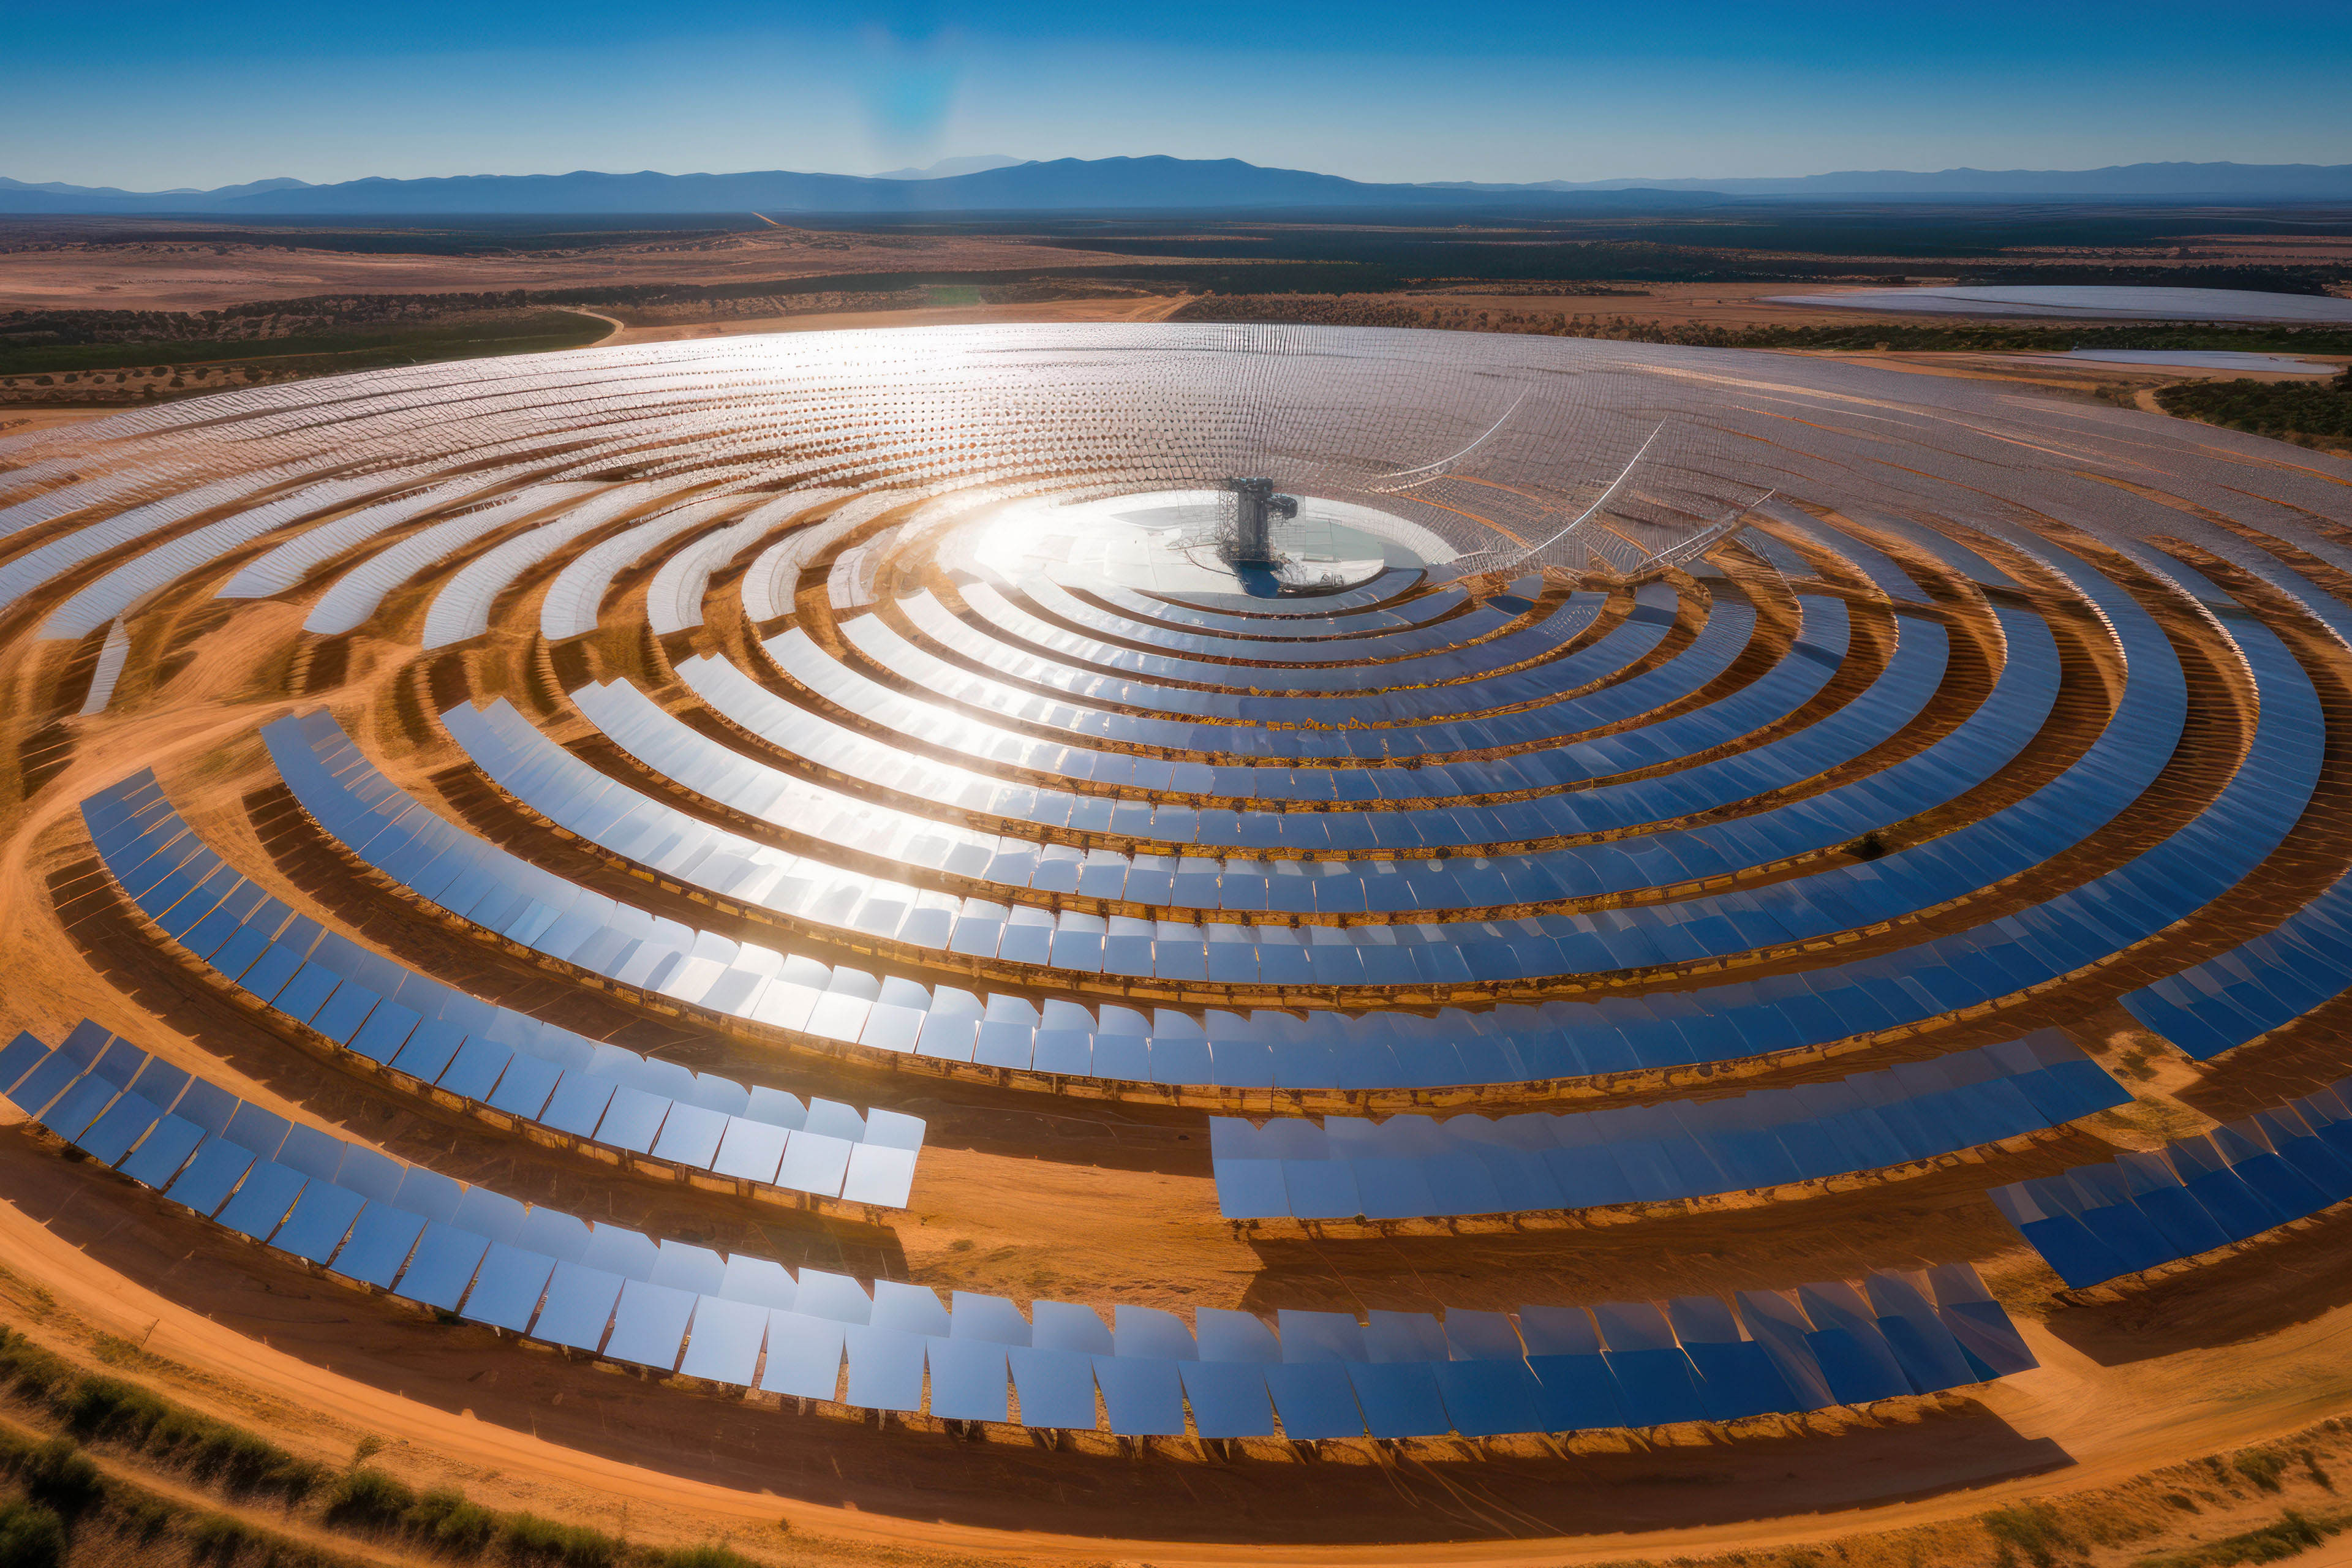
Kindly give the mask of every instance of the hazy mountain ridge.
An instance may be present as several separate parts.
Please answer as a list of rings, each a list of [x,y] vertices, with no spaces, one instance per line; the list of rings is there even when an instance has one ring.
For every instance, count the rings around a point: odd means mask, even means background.
[[[1033,162],[950,176],[908,179],[777,171],[721,174],[610,174],[584,171],[558,175],[478,175],[400,180],[375,177],[331,184],[222,193],[60,193],[16,184],[0,186],[0,211],[94,214],[179,213],[229,216],[695,214],[732,212],[869,214],[1017,211],[1461,206],[1463,192],[1443,186],[1368,184],[1317,173],[1265,168],[1236,160],[1185,160],[1159,156]],[[1528,186],[1521,199],[1539,206],[1625,203],[1626,191],[1552,191]],[[1709,194],[1639,192],[1643,202],[1705,203]]]
[[[1591,182],[1543,181],[1540,188],[1591,191],[1640,188],[1710,192],[1733,195],[2064,195],[2127,197],[2209,196],[2328,199],[2352,198],[2352,164],[2327,165],[2172,162],[2114,165],[2082,171],[1980,170],[1967,166],[1938,171],[1851,171],[1792,177],[1617,179]]]
[[[991,153],[942,158],[920,168],[909,167],[880,172],[870,177],[878,179],[923,180],[949,177],[1002,167],[1014,166],[1031,161],[1004,154]]]
[[[250,195],[289,189],[310,188],[310,183],[283,176],[203,191],[184,187],[163,192],[137,193],[112,187],[85,187],[59,182],[26,183],[0,176],[0,211],[52,210],[44,208],[24,208],[5,205],[12,193],[41,193],[64,197],[90,198],[128,202],[152,202],[173,198],[194,197],[212,202],[230,200]]]
[[[956,174],[902,169],[875,177],[775,170],[725,174],[577,172],[556,175],[474,175],[416,179],[369,178],[327,184],[277,178],[212,190],[145,193],[0,178],[0,212],[61,215],[205,214],[221,216],[601,215],[741,212],[873,213],[1459,206],[1466,195],[1507,205],[1542,207],[1642,203],[1680,205],[1723,197],[1829,195],[1937,196],[1955,199],[2037,196],[2352,200],[2352,164],[2145,163],[2087,171],[1849,172],[1786,178],[1612,180],[1590,182],[1380,184],[1226,160],[1190,160],[1156,156],[1019,162]],[[996,160],[943,159],[933,170]]]

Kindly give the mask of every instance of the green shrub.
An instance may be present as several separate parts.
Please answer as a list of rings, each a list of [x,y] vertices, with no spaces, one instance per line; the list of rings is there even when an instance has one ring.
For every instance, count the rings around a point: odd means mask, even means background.
[[[92,1375],[54,1383],[47,1393],[71,1432],[84,1440],[112,1442],[160,1461],[182,1467],[198,1479],[233,1490],[272,1492],[290,1502],[306,1498],[322,1480],[323,1469],[257,1435],[184,1408],[136,1384],[110,1376]]]
[[[97,1467],[71,1438],[58,1436],[34,1448],[18,1474],[36,1501],[69,1519],[80,1515],[99,1501],[104,1492],[104,1481]]]
[[[752,1561],[722,1545],[706,1544],[693,1547],[672,1549],[662,1552],[654,1560],[659,1568],[759,1568]]]
[[[41,1520],[71,1519],[110,1494],[103,1478],[79,1443],[104,1441],[229,1491],[268,1493],[294,1505],[324,1489],[324,1518],[338,1528],[407,1535],[441,1554],[462,1560],[497,1554],[516,1568],[619,1568],[642,1563],[656,1568],[753,1568],[747,1559],[721,1545],[633,1553],[625,1542],[594,1529],[520,1513],[503,1514],[471,1502],[454,1486],[423,1493],[364,1462],[383,1446],[379,1438],[360,1441],[352,1468],[338,1475],[251,1432],[191,1410],[134,1382],[104,1374],[84,1374],[20,1335],[0,1327],[0,1386],[35,1396],[58,1415],[70,1434],[42,1443],[0,1430],[0,1469],[22,1477],[35,1500],[18,1530],[30,1532],[31,1568],[51,1568],[37,1552]],[[227,1568],[252,1553],[285,1568],[330,1560],[225,1514],[199,1514],[181,1529],[194,1563]],[[152,1541],[171,1528],[173,1511],[118,1487],[124,1533]],[[16,1560],[0,1555],[0,1568],[18,1568]]]
[[[624,1542],[592,1528],[564,1524],[524,1512],[505,1516],[498,1545],[512,1561],[534,1568],[612,1568],[623,1561]]]
[[[155,1457],[182,1466],[198,1479],[235,1492],[270,1492],[295,1502],[310,1495],[324,1478],[322,1469],[253,1433],[173,1406],[150,1430],[142,1448]]]
[[[59,1568],[64,1562],[68,1542],[63,1521],[55,1511],[32,1501],[0,1505],[0,1568]]]
[[[69,1428],[86,1440],[105,1438],[136,1448],[144,1445],[152,1430],[170,1414],[170,1406],[159,1396],[135,1384],[104,1375],[82,1377],[63,1400],[63,1414]]]
[[[196,1564],[234,1564],[248,1547],[265,1548],[268,1542],[260,1532],[236,1517],[224,1514],[205,1514],[192,1520],[186,1528],[185,1538],[191,1561]]]
[[[2234,1568],[2240,1564],[2272,1563],[2290,1559],[2318,1546],[2342,1528],[2341,1521],[2315,1521],[2289,1509],[2278,1522],[2179,1552],[2140,1559],[2138,1568]]]
[[[2340,438],[2352,437],[2352,383],[2341,378],[2326,384],[2197,381],[2160,389],[2156,401],[2168,413],[2265,436],[2300,435]]]
[[[440,1551],[454,1556],[478,1556],[486,1551],[500,1527],[498,1514],[467,1500],[463,1492],[453,1486],[428,1489],[408,1512],[407,1525]]]
[[[2231,1464],[2234,1470],[2262,1491],[2276,1492],[2281,1489],[2279,1479],[2284,1468],[2284,1461],[2282,1457],[2267,1451],[2257,1450],[2237,1456]]]
[[[327,1493],[324,1513],[328,1521],[341,1528],[392,1529],[401,1524],[418,1500],[415,1490],[381,1469],[362,1467],[340,1477]]]
[[[72,1381],[75,1374],[68,1363],[37,1345],[20,1334],[0,1327],[0,1382],[18,1391],[39,1397],[48,1397],[57,1388]]]
[[[175,1510],[158,1498],[126,1488],[113,1488],[109,1498],[109,1524],[119,1533],[146,1545],[163,1537],[172,1527],[177,1516]]]
[[[2064,1528],[2056,1510],[2045,1503],[2029,1503],[1991,1511],[1982,1516],[1980,1521],[2000,1548],[2022,1552],[2035,1568],[2053,1568],[2061,1553],[2077,1551],[2077,1543]]]

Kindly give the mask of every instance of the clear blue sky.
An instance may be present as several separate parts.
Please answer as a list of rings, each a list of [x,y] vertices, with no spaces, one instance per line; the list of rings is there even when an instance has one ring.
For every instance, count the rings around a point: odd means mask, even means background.
[[[2352,163],[2352,0],[1975,5],[1696,3],[1334,5],[1310,0],[890,6],[453,0],[399,5],[184,0],[0,0],[0,175],[147,189],[249,180],[654,169],[675,173],[780,168],[863,173],[953,154],[1227,156],[1378,180],[1733,176],[1878,168],[2077,168],[2144,160]]]

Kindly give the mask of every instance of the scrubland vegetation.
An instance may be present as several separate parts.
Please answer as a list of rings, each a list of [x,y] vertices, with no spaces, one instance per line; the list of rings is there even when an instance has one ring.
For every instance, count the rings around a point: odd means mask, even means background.
[[[2333,447],[2352,447],[2352,368],[2327,384],[2269,383],[2248,380],[2195,382],[2165,388],[2157,395],[2158,403],[2169,413],[2256,434]]]

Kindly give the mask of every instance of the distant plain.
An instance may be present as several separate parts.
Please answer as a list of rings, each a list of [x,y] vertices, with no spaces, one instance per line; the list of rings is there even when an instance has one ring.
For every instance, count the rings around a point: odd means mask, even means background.
[[[763,216],[311,219],[226,223],[209,217],[0,216],[0,419],[43,421],[172,397],[427,360],[770,331],[1031,321],[1265,321],[1541,333],[1874,356],[1916,373],[2001,377],[2148,407],[2161,386],[2236,376],[2228,370],[2063,362],[2073,347],[2292,353],[2322,365],[2352,360],[2352,332],[2341,328],[1996,320],[1839,309],[1838,292],[1922,286],[2156,286],[2352,294],[2352,206],[2037,202],[2032,205],[1755,201],[1560,217],[1465,210],[923,217]],[[1786,303],[1790,293],[1827,294],[1822,304]],[[2331,422],[2263,413],[2315,429]]]

